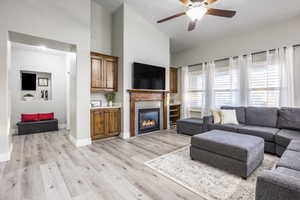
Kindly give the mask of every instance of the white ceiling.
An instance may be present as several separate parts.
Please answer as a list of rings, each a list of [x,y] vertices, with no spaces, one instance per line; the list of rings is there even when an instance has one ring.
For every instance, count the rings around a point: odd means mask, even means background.
[[[125,1],[146,19],[151,23],[155,24],[159,29],[171,37],[171,51],[176,52],[199,45],[204,41],[225,37],[226,36],[239,34],[260,28],[273,23],[277,23],[288,19],[300,15],[300,0],[290,0],[286,1],[272,0],[220,0],[210,7],[214,8],[237,10],[237,14],[233,19],[210,16],[206,16],[199,22],[198,22],[196,30],[189,32],[187,30],[187,25],[189,20],[187,16],[183,16],[173,20],[160,24],[156,24],[157,20],[176,14],[185,10],[187,8],[177,0],[95,0],[113,12],[115,10]]]

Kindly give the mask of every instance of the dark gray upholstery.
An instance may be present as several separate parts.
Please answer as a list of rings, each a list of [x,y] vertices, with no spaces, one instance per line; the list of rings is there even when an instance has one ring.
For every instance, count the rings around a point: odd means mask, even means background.
[[[265,152],[267,153],[276,154],[276,144],[273,142],[269,142],[265,141]]]
[[[209,124],[208,126],[209,130],[221,130],[234,132],[238,132],[238,129],[244,125],[238,124],[240,125],[232,124]]]
[[[205,133],[193,136],[191,140],[191,145],[196,147],[228,157],[238,160],[246,162],[248,160],[249,154],[253,148],[257,147],[261,143],[265,142],[260,138],[248,135],[241,135],[236,133],[219,130],[214,130]]]
[[[300,173],[296,171],[290,169],[282,168],[278,168],[275,170],[269,171],[265,171],[258,176],[256,187],[256,200],[296,200],[300,199]]]
[[[292,140],[287,148],[288,149],[294,151],[300,152],[300,140],[293,140],[293,142]]]
[[[278,126],[279,128],[286,129],[291,129],[300,130],[300,108],[281,108],[279,111]]]
[[[188,118],[186,119],[179,120],[176,122],[177,132],[177,133],[189,135],[194,135],[199,134],[207,130],[206,129],[204,126],[203,120],[199,118]]]
[[[274,142],[275,140],[275,136],[277,132],[279,132],[280,129],[267,127],[257,126],[246,125],[238,129],[238,132],[244,134],[251,135],[263,138],[265,141]]]
[[[193,136],[191,142],[191,149],[190,153],[192,159],[197,160],[209,164],[213,166],[227,171],[239,176],[246,178],[262,163],[264,156],[264,142],[262,138],[247,135],[243,135],[235,133],[224,131],[218,130],[214,130],[205,133]]]
[[[57,118],[52,120],[37,121],[31,122],[19,122],[17,123],[18,129],[18,135],[30,134],[37,133],[53,131],[57,131],[58,129],[58,122]]]
[[[277,134],[275,137],[276,144],[278,144],[283,147],[287,147],[291,141],[291,140],[296,139],[296,140],[300,140],[300,131],[284,129],[281,129]]]
[[[262,107],[246,107],[246,124],[249,125],[260,126],[277,128],[278,112],[278,108]]]
[[[276,154],[281,157],[286,150],[286,148],[277,144],[276,145]]]
[[[245,107],[240,107],[226,106],[222,106],[221,109],[228,110],[235,110],[236,112],[237,119],[240,124],[245,124],[246,122],[246,120]]]
[[[293,151],[289,150],[286,150],[283,154],[280,160],[277,164],[278,167],[283,167],[300,171],[300,152]]]

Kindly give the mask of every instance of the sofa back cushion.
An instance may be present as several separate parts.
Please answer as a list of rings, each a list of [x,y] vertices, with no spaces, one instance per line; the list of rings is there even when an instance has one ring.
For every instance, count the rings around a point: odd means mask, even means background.
[[[237,119],[239,123],[244,124],[246,123],[245,111],[245,107],[240,107],[226,106],[222,106],[221,109],[224,110],[236,110],[236,113]]]
[[[300,130],[300,108],[290,108],[284,107],[279,110],[278,125],[278,127],[282,129],[289,129]]]
[[[40,121],[49,120],[53,120],[54,118],[54,113],[40,113],[39,112],[38,117]]]
[[[21,114],[21,121],[24,122],[29,122],[38,121],[39,119],[38,118],[38,114]]]
[[[246,110],[246,124],[249,125],[259,126],[272,127],[274,128],[277,127],[278,113],[278,108],[268,107],[247,107]]]

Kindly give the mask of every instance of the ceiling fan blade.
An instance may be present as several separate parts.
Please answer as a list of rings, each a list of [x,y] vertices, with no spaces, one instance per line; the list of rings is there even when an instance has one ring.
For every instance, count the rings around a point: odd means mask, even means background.
[[[231,18],[231,17],[235,16],[236,12],[236,11],[229,10],[225,10],[219,9],[209,8],[206,14],[208,15],[212,15],[216,16],[225,17]]]
[[[183,13],[179,13],[175,15],[162,19],[158,21],[157,22],[157,23],[161,23],[175,18],[182,16],[186,14],[185,12],[181,12]]]
[[[193,3],[197,2],[202,3],[202,2],[206,5],[210,5],[216,2],[218,0],[189,0],[193,2]]]
[[[188,31],[191,31],[195,29],[196,27],[197,20],[193,20],[195,21],[190,21],[188,27]]]
[[[187,5],[191,4],[191,1],[189,0],[178,0],[185,5]]]

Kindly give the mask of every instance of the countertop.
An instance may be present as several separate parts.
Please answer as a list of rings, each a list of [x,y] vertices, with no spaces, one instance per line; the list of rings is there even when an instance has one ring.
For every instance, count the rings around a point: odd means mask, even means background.
[[[98,109],[102,109],[117,108],[121,108],[122,107],[121,104],[116,103],[114,104],[112,105],[114,106],[106,106],[92,107],[89,109],[93,110]]]

